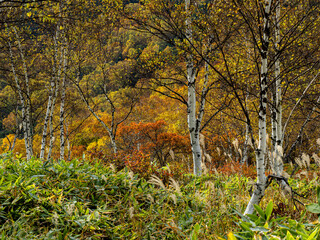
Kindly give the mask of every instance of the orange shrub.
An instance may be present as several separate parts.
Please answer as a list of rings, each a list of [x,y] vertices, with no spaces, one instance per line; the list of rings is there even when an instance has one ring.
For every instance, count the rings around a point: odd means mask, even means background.
[[[165,131],[166,123],[163,121],[158,121],[154,123],[132,123],[128,126],[120,126],[118,132],[118,142],[119,146],[125,153],[130,154],[140,151],[154,159],[159,163],[161,167],[165,166],[171,158],[170,151],[174,152],[176,157],[179,157],[179,154],[184,153],[188,153],[190,150],[190,145],[189,140],[187,136],[183,136],[175,133],[169,133]]]

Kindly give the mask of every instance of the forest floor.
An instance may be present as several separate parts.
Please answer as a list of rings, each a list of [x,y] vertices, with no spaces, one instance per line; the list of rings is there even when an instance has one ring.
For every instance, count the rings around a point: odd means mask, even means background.
[[[316,191],[318,176],[313,177],[315,170],[309,170],[297,177],[289,180],[291,188],[301,195],[286,197],[279,189],[276,183],[272,183],[255,214],[251,216],[241,216],[250,198],[249,192],[254,179],[238,174],[209,174],[197,178],[191,175],[183,175],[179,180],[171,178],[163,180],[154,175],[146,180],[133,173],[127,168],[117,171],[111,165],[101,162],[94,163],[83,160],[61,161],[42,161],[38,159],[27,160],[4,153],[0,158],[0,239],[193,239],[319,239],[319,222],[316,215],[306,211],[302,203],[306,205],[317,202]]]

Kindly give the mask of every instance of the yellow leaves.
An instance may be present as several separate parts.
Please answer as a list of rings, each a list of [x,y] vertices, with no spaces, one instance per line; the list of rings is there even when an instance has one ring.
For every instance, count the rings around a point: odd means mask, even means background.
[[[87,150],[89,152],[98,151],[102,151],[110,141],[108,137],[106,136],[105,136],[101,138],[96,141],[93,142],[88,145]]]
[[[237,240],[237,239],[231,231],[228,235],[228,240]]]
[[[10,130],[14,130],[14,129],[16,126],[16,117],[14,113],[12,112],[6,117],[8,118],[3,119],[3,122],[2,122],[6,129]]]
[[[0,147],[0,153],[3,153],[9,151],[12,146],[12,145],[14,141],[15,136],[14,134],[10,134],[5,137],[7,138],[2,139]],[[21,154],[25,153],[25,144],[23,139],[16,139],[15,148],[14,146],[13,152],[17,153],[21,153]]]

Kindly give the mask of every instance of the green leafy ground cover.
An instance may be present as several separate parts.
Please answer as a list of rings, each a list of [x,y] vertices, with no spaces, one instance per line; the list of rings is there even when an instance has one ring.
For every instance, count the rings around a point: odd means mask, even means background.
[[[44,162],[37,159],[32,159],[28,162],[18,157],[14,157],[10,154],[0,155],[0,239],[7,239],[228,239],[314,239],[318,238],[319,226],[317,222],[311,223],[317,216],[310,213],[303,215],[303,210],[299,211],[288,201],[281,200],[281,196],[276,186],[272,186],[254,216],[241,216],[249,197],[248,187],[251,180],[241,176],[209,175],[198,178],[190,176],[185,176],[180,179],[180,183],[171,178],[166,184],[154,176],[148,181],[137,176],[127,169],[117,172],[111,167],[101,163],[94,164],[81,160]],[[305,201],[316,201],[316,193],[313,187],[316,182],[292,180],[291,184],[298,187],[309,198]],[[280,201],[285,207],[280,209]],[[272,197],[274,203],[269,203]]]

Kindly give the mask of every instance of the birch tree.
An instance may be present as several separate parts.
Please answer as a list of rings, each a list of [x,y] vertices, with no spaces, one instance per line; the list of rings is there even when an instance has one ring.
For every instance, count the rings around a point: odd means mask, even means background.
[[[178,61],[184,62],[186,69],[180,69],[178,64],[175,64],[175,75],[168,76],[169,73],[161,74],[161,70],[156,72],[149,80],[151,86],[146,88],[155,91],[168,97],[179,101],[186,105],[187,113],[187,119],[193,162],[193,173],[198,176],[201,175],[201,159],[200,134],[208,125],[228,104],[228,100],[223,98],[215,111],[210,113],[205,111],[207,97],[209,93],[215,86],[214,76],[207,74],[201,82],[197,74],[204,66],[206,73],[210,72],[214,66],[209,56],[217,52],[222,45],[225,45],[228,38],[228,33],[220,33],[218,25],[219,19],[213,17],[214,13],[227,14],[220,10],[226,6],[216,2],[212,4],[207,2],[187,0],[175,2],[164,0],[158,0],[156,1],[146,1],[140,4],[139,11],[135,11],[128,6],[123,13],[126,18],[132,21],[135,30],[142,31],[162,39],[180,54]],[[179,93],[174,87],[178,85],[186,85],[186,95]],[[213,41],[213,33],[222,38]],[[178,76],[177,72],[182,73],[185,77],[185,81]],[[204,29],[205,33],[198,29]],[[178,58],[173,55],[172,58]],[[162,86],[162,90],[158,89]]]
[[[42,137],[41,143],[40,158],[40,159],[44,159],[45,152],[48,128],[49,126],[49,137],[50,135],[49,141],[50,141],[48,154],[48,158],[50,158],[51,157],[53,133],[53,121],[52,121],[54,109],[55,109],[55,104],[59,87],[60,73],[59,68],[60,68],[58,63],[57,62],[58,57],[57,42],[57,37],[58,33],[56,31],[56,35],[54,38],[54,52],[53,57],[52,72],[52,76],[50,80],[50,87],[47,105],[46,113],[44,121]],[[59,31],[58,28],[57,31]]]
[[[188,126],[190,134],[191,147],[192,151],[194,168],[194,174],[198,176],[201,175],[201,162],[202,156],[201,158],[200,135],[200,126],[203,114],[204,106],[204,97],[201,103],[198,119],[196,113],[196,91],[195,87],[196,73],[196,69],[193,64],[193,58],[192,53],[188,53],[186,57],[187,70],[188,92],[188,101],[187,105],[188,119]],[[192,22],[190,10],[190,0],[185,0],[186,18],[186,37],[188,41],[192,42]]]
[[[261,47],[261,70],[260,95],[259,118],[259,130],[258,145],[256,149],[256,159],[257,179],[252,196],[247,206],[244,214],[252,214],[254,210],[254,205],[259,203],[263,196],[266,188],[267,180],[265,173],[265,166],[266,144],[267,140],[266,123],[267,106],[268,78],[268,53],[269,49],[270,29],[270,12],[272,0],[265,0],[264,16],[263,35]]]
[[[66,69],[65,38],[64,34],[62,29],[65,27],[62,21],[62,10],[64,5],[63,1],[59,1],[58,5],[58,18],[54,20],[54,30],[51,43],[51,59],[52,71],[50,81],[49,83],[50,87],[48,97],[46,112],[44,120],[42,136],[41,143],[40,155],[40,159],[43,159],[45,154],[45,150],[47,146],[48,148],[47,159],[51,159],[53,145],[54,141],[54,133],[53,118],[57,99],[61,89],[60,116],[60,123],[59,125],[61,129],[61,121],[63,125],[63,121],[61,118],[63,118],[64,114],[61,114],[64,110],[65,88],[65,83],[66,77],[65,73]],[[60,142],[64,143],[64,135],[62,134],[60,128]],[[47,140],[49,141],[48,147],[46,144]],[[64,86],[60,87],[61,83]],[[61,144],[60,147],[61,150]],[[63,151],[63,145],[62,148]]]
[[[24,78],[23,85],[26,87],[22,88],[22,84],[17,73],[16,68],[15,60],[12,43],[9,40],[8,42],[10,57],[11,69],[19,96],[21,107],[22,125],[25,143],[26,149],[26,154],[28,161],[33,155],[33,132],[32,127],[31,104],[31,96],[30,91],[28,71],[24,54],[21,43],[20,37],[16,28],[17,27],[13,27],[7,31],[11,32],[11,37],[16,41],[17,45],[17,50],[21,60],[22,64],[22,69]]]
[[[66,81],[67,61],[67,52],[66,39],[64,39],[62,50],[63,67],[61,89],[60,109],[60,124],[59,122],[60,128],[60,159],[63,160],[64,158],[66,138],[65,137],[65,111],[66,91]]]
[[[282,105],[282,93],[281,89],[282,77],[286,74],[295,74],[295,69],[303,69],[305,65],[301,63],[308,57],[301,58],[301,50],[299,51],[294,43],[296,39],[302,38],[302,35],[308,35],[308,31],[312,30],[307,28],[312,25],[309,21],[311,20],[310,16],[312,9],[306,9],[295,22],[290,22],[290,27],[283,31],[285,33],[287,32],[282,41],[280,37],[280,19],[285,19],[280,13],[281,6],[280,1],[270,1],[266,0],[264,5],[262,33],[260,39],[261,45],[255,36],[255,31],[252,23],[253,19],[251,13],[244,13],[241,8],[240,12],[252,35],[252,38],[256,48],[259,49],[261,66],[260,71],[259,113],[259,120],[258,143],[256,149],[256,157],[257,181],[254,186],[254,190],[244,214],[249,214],[253,213],[255,204],[258,204],[264,195],[265,190],[273,179],[277,180],[282,189],[288,193],[292,193],[287,181],[283,176],[283,159],[282,145],[286,127],[282,128],[282,120],[283,116]],[[273,160],[271,166],[273,174],[266,176],[266,164],[267,126],[266,121],[268,102],[271,107],[271,129],[272,151]],[[285,70],[285,74],[280,71],[280,59],[285,57],[284,52],[288,49],[294,49],[298,52],[299,60],[292,62],[293,58],[287,60],[286,64],[290,63]],[[274,39],[274,51],[269,47],[270,38]],[[271,86],[271,93],[272,101],[268,101],[268,96],[269,86]],[[272,71],[271,65],[274,65],[274,80],[270,79]],[[273,22],[274,36],[271,27]],[[272,53],[273,55],[270,61],[268,61]],[[285,16],[288,17],[288,9]],[[245,6],[243,9],[247,10]],[[292,56],[291,51],[289,54]]]

